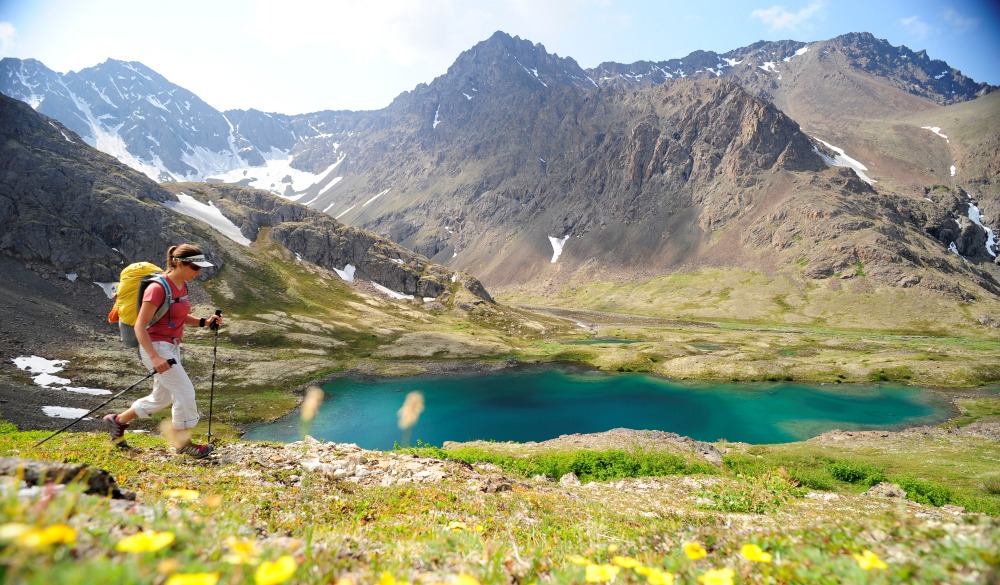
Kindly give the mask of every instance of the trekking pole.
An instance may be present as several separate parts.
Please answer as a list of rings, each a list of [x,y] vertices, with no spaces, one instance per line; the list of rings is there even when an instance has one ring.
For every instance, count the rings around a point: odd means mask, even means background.
[[[113,396],[98,406],[41,441],[35,444],[34,447],[39,447],[44,443],[65,431],[72,426],[127,392],[157,373],[154,370],[124,390]],[[177,363],[172,357],[166,362],[172,365]]]
[[[216,320],[211,327],[215,333],[214,338],[213,359],[211,379],[210,400],[210,407],[207,440],[210,444],[212,440],[211,426],[212,424],[212,415],[214,399],[214,383],[216,363],[219,324]],[[218,308],[214,314],[221,317],[222,311]]]

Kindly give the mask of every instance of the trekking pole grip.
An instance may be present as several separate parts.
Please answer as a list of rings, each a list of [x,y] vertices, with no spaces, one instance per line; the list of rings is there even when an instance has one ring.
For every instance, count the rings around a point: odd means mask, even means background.
[[[218,320],[212,324],[210,328],[213,330],[218,330],[219,326]],[[215,314],[216,316],[220,316],[221,318],[222,310],[220,309],[216,309]]]
[[[167,362],[170,366],[177,365],[177,361],[173,358],[171,358],[167,360]],[[155,369],[149,374],[153,375],[157,373]]]

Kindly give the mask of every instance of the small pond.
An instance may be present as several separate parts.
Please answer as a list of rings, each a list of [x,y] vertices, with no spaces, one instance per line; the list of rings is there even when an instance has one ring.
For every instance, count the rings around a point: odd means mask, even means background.
[[[908,386],[886,385],[809,385],[793,383],[751,383],[729,384],[686,383],[640,374],[612,374],[550,366],[517,368],[484,374],[387,378],[340,378],[324,384],[325,400],[307,432],[317,439],[356,444],[367,449],[391,449],[395,443],[413,445],[418,440],[440,447],[445,441],[489,440],[526,442],[547,440],[564,434],[600,432],[615,428],[663,430],[705,441],[727,440],[761,444],[800,441],[830,430],[894,429],[942,422],[957,414],[945,397],[932,391]],[[246,439],[292,442],[302,438],[298,411],[276,421],[250,430]],[[407,437],[397,426],[397,412],[410,391],[422,392],[426,409]]]

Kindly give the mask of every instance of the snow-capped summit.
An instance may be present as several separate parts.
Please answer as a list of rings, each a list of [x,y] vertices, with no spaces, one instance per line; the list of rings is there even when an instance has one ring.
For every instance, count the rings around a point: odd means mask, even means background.
[[[243,167],[261,166],[270,158],[286,158],[295,139],[288,125],[249,140],[241,133],[237,124],[193,94],[140,63],[110,59],[96,66],[67,74],[56,73],[37,61],[7,58],[0,61],[0,89],[6,94],[26,102],[39,112],[61,121],[92,145],[159,181],[199,181]],[[246,113],[236,112],[247,127]]]

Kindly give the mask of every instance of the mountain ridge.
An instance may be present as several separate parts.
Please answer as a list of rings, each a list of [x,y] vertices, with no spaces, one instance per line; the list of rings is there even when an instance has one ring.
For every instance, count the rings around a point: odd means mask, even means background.
[[[4,188],[0,195],[0,253],[35,267],[41,273],[57,279],[68,273],[90,282],[114,282],[123,265],[140,260],[157,260],[169,246],[181,241],[199,241],[218,267],[209,271],[223,270],[233,247],[203,222],[190,222],[168,206],[176,203],[176,195],[113,158],[84,144],[73,131],[30,110],[26,104],[0,95],[0,136],[4,136],[2,172]],[[406,249],[356,228],[345,226],[323,214],[289,202],[268,193],[238,187],[204,185],[217,198],[242,201],[243,206],[221,208],[238,221],[243,235],[255,238],[262,227],[281,230],[286,222],[306,232],[318,229],[324,263],[332,270],[353,266],[359,278],[367,278],[400,293],[437,297],[447,293],[457,281],[483,300],[492,301],[488,293],[476,279],[430,263]],[[315,257],[319,252],[310,252],[309,237],[299,236],[300,250],[291,238],[284,239],[291,252]]]
[[[51,71],[38,60],[0,59],[0,92],[33,104],[40,111],[60,120],[91,143],[114,141],[115,133],[110,131],[128,122],[134,131],[116,134],[125,144],[115,153],[156,180],[197,180],[241,168],[258,167],[275,157],[275,151],[293,153],[296,143],[325,133],[322,126],[338,115],[352,117],[364,113],[323,111],[293,116],[249,110],[216,111],[188,91],[172,84],[140,63],[114,60],[63,75]],[[598,87],[634,87],[663,82],[673,77],[730,75],[733,66],[724,62],[769,51],[786,60],[809,44],[796,41],[763,41],[719,55],[710,51],[696,51],[683,58],[657,62],[641,61],[629,65],[606,62],[591,70],[584,70],[570,57],[560,58],[545,51],[544,46],[498,31],[488,39],[461,54],[442,79],[464,66],[463,60],[482,59],[503,50],[526,62],[510,65],[524,73],[519,82],[545,86],[543,78],[589,90]],[[905,61],[917,71],[897,84],[911,91],[923,88],[922,96],[945,104],[950,100],[966,100],[996,88],[987,84],[974,82],[942,61],[930,59],[925,52],[914,53],[905,47],[896,48],[868,33],[853,33],[830,40],[872,45],[876,51],[856,49],[853,63],[862,68],[888,70],[883,53],[892,56],[896,65]],[[136,109],[125,117],[104,124],[99,117],[115,115],[109,108],[112,91],[124,98],[115,80],[136,81],[129,72],[149,81],[158,81],[163,90],[152,87],[150,93],[126,101]],[[194,106],[193,114],[165,131],[139,123],[137,116],[147,117],[172,99]],[[623,73],[644,63],[659,71],[659,76]],[[169,135],[183,136],[186,145],[173,143]],[[765,81],[756,89],[765,97],[769,95]],[[949,76],[927,74],[931,70],[945,69]],[[47,91],[40,95],[33,91],[44,83]],[[462,81],[473,85],[478,79],[469,78]],[[491,72],[484,73],[483,81],[489,81]],[[409,93],[403,91],[393,103]]]
[[[398,96],[386,109],[369,112],[326,111],[294,117],[249,110],[227,112],[229,152],[257,152],[267,165],[236,170],[217,180],[264,188],[350,224],[373,231],[442,264],[476,274],[491,288],[531,284],[554,288],[594,272],[620,279],[647,278],[692,266],[741,266],[770,273],[784,272],[813,285],[857,272],[877,286],[930,288],[960,300],[997,294],[996,243],[986,219],[1000,215],[1000,187],[992,170],[1000,159],[994,137],[978,138],[968,131],[947,142],[900,114],[958,112],[957,105],[942,106],[925,95],[940,96],[946,82],[963,90],[954,97],[974,106],[961,115],[993,114],[997,101],[974,95],[989,89],[959,75],[940,76],[942,64],[902,46],[885,56],[864,56],[891,46],[866,32],[808,44],[795,41],[760,42],[723,55],[697,51],[672,74],[661,66],[662,82],[645,75],[591,76],[571,58],[548,54],[543,45],[499,32],[461,54],[445,74]],[[918,74],[930,80],[921,96],[900,89],[900,83]]]

